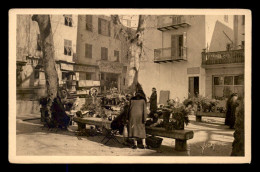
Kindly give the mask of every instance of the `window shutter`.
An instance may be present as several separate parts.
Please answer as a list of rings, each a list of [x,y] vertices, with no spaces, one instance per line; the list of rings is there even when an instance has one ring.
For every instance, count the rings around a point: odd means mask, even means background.
[[[89,58],[88,57],[88,44],[85,44],[85,57]]]
[[[171,57],[172,59],[176,59],[177,57],[177,52],[178,54],[177,47],[177,42],[178,44],[177,38],[179,38],[175,35],[171,35]]]
[[[105,48],[105,59],[108,60],[108,48]]]
[[[92,15],[86,15],[86,29],[90,31],[92,31],[93,27],[92,29]]]
[[[185,31],[183,34],[183,59],[187,59],[187,34]]]
[[[92,45],[89,45],[89,58],[92,58]]]
[[[98,33],[101,34],[101,20],[102,19],[98,18]]]
[[[67,41],[68,40],[64,39],[64,54],[67,55]]]
[[[69,26],[73,27],[72,26],[72,21],[73,23],[72,19],[72,15],[70,18],[69,16]]]
[[[104,58],[104,54],[103,47],[101,47],[101,57],[102,61]]]
[[[92,16],[90,14],[89,19],[89,26],[91,31],[93,31]]]
[[[111,29],[110,28],[111,24],[110,23],[112,22],[108,21],[108,36],[111,36]]]

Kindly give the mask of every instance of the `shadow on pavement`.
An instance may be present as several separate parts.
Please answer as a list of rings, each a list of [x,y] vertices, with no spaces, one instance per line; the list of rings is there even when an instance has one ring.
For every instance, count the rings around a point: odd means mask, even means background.
[[[86,139],[93,142],[101,143],[104,137],[104,135],[86,136],[79,136],[75,134],[77,133],[76,131],[77,127],[75,126],[69,126],[69,130],[71,131],[67,131],[59,129],[49,129],[43,126],[39,119],[35,119],[37,120],[29,120],[25,121],[21,120],[18,120],[16,124],[16,134],[18,135],[23,134],[32,135],[38,132],[40,132],[46,134],[54,134],[65,135],[75,137],[79,138],[77,139],[79,140]],[[116,136],[116,138],[120,143],[113,142],[115,141],[111,139],[105,146],[122,148],[123,147],[127,147],[122,144],[119,144],[123,142],[123,138],[118,136]],[[104,143],[108,140],[106,139],[102,142]]]
[[[202,122],[190,121],[190,124],[197,126],[205,127],[214,129],[218,129],[225,130],[229,129],[229,127],[223,124],[210,123],[206,122],[208,123],[204,122]]]
[[[173,144],[166,143],[170,141],[168,138],[162,138],[166,140],[164,140],[160,148],[145,150],[138,150],[140,156],[229,156],[232,149],[232,141],[226,141],[222,139],[217,139],[220,137],[226,137],[229,139],[234,136],[230,133],[221,133],[228,130],[222,126],[213,126],[209,124],[202,123],[191,121],[192,126],[197,130],[194,130],[194,140],[189,140],[188,143],[189,151],[180,152],[175,150],[175,140],[171,139]],[[71,126],[68,128],[72,131],[54,130],[48,130],[47,128],[43,128],[43,124],[41,123],[39,119],[35,120],[22,121],[21,119],[17,119],[17,135],[20,135],[24,134],[29,135],[35,135],[35,133],[39,133],[42,135],[54,134],[61,135],[65,135],[77,138],[79,140],[87,140],[101,144],[101,145],[113,148],[124,148],[125,151],[131,151],[131,149],[124,145],[119,143],[117,143],[111,140],[105,145],[100,142],[104,137],[103,135],[91,136],[77,136],[76,133],[77,126]],[[122,143],[123,139],[120,135],[115,137]],[[204,136],[204,139],[200,140],[201,135],[196,133],[203,132]],[[199,126],[208,127],[202,130]],[[212,137],[212,135],[217,135],[218,137]],[[216,129],[218,130],[210,130],[212,129]],[[206,129],[210,127],[211,129]]]

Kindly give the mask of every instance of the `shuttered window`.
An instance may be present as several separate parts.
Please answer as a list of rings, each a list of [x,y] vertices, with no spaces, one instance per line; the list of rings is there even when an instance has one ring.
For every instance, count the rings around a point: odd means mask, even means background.
[[[187,58],[187,54],[186,39],[186,32],[185,32],[181,35],[172,35],[171,38],[171,55],[172,59],[185,59]]]
[[[114,51],[114,55],[116,58],[116,62],[119,62],[119,51],[115,50]]]
[[[70,56],[72,55],[72,41],[70,40],[66,40],[65,38],[64,43],[64,54]]]
[[[99,18],[98,19],[98,33],[105,36],[110,36],[110,22],[106,20]]]
[[[177,58],[177,40],[178,36],[176,35],[172,35],[171,38],[171,54],[172,58],[175,58],[173,59]]]
[[[92,45],[90,44],[85,44],[85,57],[88,58],[92,58]]]
[[[86,30],[87,30],[92,32],[93,30],[92,17],[92,15],[86,15]]]
[[[101,47],[101,60],[108,60],[108,49],[104,47]]]
[[[68,26],[72,27],[72,15],[65,15],[64,19],[65,17],[65,25]]]

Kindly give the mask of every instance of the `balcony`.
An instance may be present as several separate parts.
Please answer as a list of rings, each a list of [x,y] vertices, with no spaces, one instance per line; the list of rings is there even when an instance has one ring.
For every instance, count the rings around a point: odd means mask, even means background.
[[[174,30],[176,30],[180,28],[189,27],[190,25],[188,21],[188,20],[187,16],[167,16],[169,17],[165,17],[159,18],[157,25],[157,29],[161,31]]]
[[[154,52],[154,63],[162,63],[173,62],[177,61],[175,62],[186,61],[187,59],[186,54],[187,48],[180,47],[179,51],[172,51],[172,49],[170,46],[169,48],[165,48],[155,49]]]
[[[244,63],[244,49],[240,49],[240,50],[220,51],[216,52],[202,52],[202,66],[208,65],[225,64],[239,64]]]

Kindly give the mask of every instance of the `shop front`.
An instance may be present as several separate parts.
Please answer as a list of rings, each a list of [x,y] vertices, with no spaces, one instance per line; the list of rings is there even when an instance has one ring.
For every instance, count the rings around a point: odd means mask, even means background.
[[[219,100],[223,99],[227,99],[232,93],[237,93],[239,97],[243,98],[244,96],[244,72],[242,67],[240,68],[235,68],[209,69],[206,70],[206,95],[215,99],[219,99]]]
[[[100,83],[98,71],[98,66],[92,65],[79,64],[75,64],[74,69],[78,83],[77,86],[77,94],[80,95],[84,95],[88,94],[91,89],[91,88],[95,88],[99,93],[100,91]]]
[[[72,93],[76,91],[76,75],[74,71],[74,65],[75,64],[66,62],[58,61],[57,63],[59,71],[58,69],[59,84],[60,86],[61,87],[67,90],[67,91]]]
[[[101,88],[101,92],[104,93],[111,90],[111,89],[116,90],[119,92],[123,91],[122,90],[122,84],[121,80],[123,73],[122,75],[123,69],[123,64],[118,62],[102,61],[100,61],[98,62],[100,75]]]

